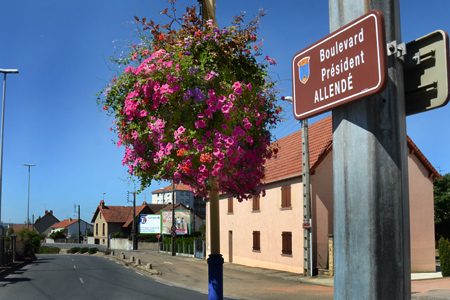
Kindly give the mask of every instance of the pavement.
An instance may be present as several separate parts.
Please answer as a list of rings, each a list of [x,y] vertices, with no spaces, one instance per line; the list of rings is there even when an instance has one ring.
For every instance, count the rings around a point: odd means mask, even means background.
[[[289,300],[294,299],[333,299],[333,277],[318,276],[312,277],[306,277],[300,274],[287,272],[264,268],[252,267],[231,263],[224,263],[224,295],[234,299],[258,299],[262,300],[277,299]],[[136,272],[150,276],[156,280],[168,285],[174,285],[200,291],[208,291],[207,272],[207,264],[206,259],[201,259],[185,256],[171,256],[171,254],[154,251],[131,251],[115,250],[113,255],[95,254],[115,261],[135,270]],[[426,299],[437,300],[450,299],[450,277],[443,278],[440,272],[431,273],[411,273],[411,299]],[[9,266],[0,268],[0,278],[21,267],[28,262],[16,262]]]

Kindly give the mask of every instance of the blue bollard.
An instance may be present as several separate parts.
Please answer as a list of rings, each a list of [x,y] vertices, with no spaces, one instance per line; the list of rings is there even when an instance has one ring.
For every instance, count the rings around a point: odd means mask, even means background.
[[[223,300],[223,268],[224,260],[221,254],[211,254],[207,260],[208,266],[208,278],[209,296],[209,300]]]

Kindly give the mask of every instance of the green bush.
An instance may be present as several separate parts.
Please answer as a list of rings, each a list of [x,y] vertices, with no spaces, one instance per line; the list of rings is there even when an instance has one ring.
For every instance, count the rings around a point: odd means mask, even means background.
[[[88,252],[89,248],[88,247],[84,247],[80,249],[80,253],[83,253],[81,254]]]
[[[69,248],[68,253],[74,254],[77,253],[81,251],[81,248],[79,247],[74,247],[70,249]]]
[[[447,277],[450,276],[450,241],[442,237],[441,237],[439,241],[439,251],[440,263],[442,275],[443,277]]]
[[[37,253],[40,254],[58,254],[60,252],[60,248],[59,247],[55,247],[41,246],[40,248],[39,246]]]
[[[97,253],[98,249],[95,247],[93,248],[89,248],[88,252],[89,254],[93,254]]]
[[[124,237],[123,233],[119,232],[114,232],[116,233],[112,233],[112,237],[115,238],[123,238]]]

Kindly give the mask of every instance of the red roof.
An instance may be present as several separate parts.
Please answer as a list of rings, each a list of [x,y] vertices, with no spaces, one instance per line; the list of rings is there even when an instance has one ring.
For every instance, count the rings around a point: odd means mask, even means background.
[[[300,130],[280,139],[274,143],[279,149],[277,156],[267,161],[265,179],[265,183],[286,179],[302,175],[302,134]],[[314,174],[315,169],[332,150],[333,131],[332,124],[332,116],[328,116],[309,126],[308,134],[309,138],[310,173]],[[407,141],[410,152],[414,154],[429,172],[429,176],[440,178],[440,175],[417,147],[408,136]]]
[[[73,224],[78,222],[78,219],[66,219],[62,221],[51,226],[49,227],[54,228],[65,228]]]
[[[265,182],[270,182],[288,178],[302,174],[302,132],[300,130],[280,139],[274,143],[279,148],[277,155],[268,161],[265,166],[266,167]],[[308,130],[309,140],[309,148],[310,168],[319,163],[324,155],[331,146],[332,142],[332,117],[329,116],[309,126]]]
[[[175,191],[190,191],[190,189],[188,185],[181,183],[177,184],[175,184]],[[168,192],[172,191],[172,185],[153,191],[152,193]]]

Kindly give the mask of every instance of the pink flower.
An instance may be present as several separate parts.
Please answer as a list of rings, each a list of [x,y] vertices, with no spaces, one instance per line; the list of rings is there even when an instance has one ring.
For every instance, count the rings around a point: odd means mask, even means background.
[[[181,134],[180,135],[184,133],[186,129],[182,126],[180,126],[177,131],[179,133],[177,134]]]
[[[225,130],[229,129],[228,128],[228,125],[224,124],[222,124],[221,127]]]
[[[197,151],[199,152],[203,152],[205,148],[204,147],[202,144],[198,144],[197,147]]]

